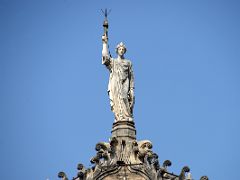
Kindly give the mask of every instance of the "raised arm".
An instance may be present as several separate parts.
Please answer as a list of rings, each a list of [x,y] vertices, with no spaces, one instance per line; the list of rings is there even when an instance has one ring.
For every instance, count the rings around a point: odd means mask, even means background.
[[[108,51],[109,53],[108,46],[108,37],[106,35],[106,34],[102,36],[103,49],[102,50],[102,64],[103,64],[107,66],[110,64],[110,59],[109,55]]]

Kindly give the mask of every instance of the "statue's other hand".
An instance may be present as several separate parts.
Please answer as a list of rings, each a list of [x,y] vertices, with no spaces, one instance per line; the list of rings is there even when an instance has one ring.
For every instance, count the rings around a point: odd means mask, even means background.
[[[105,35],[103,35],[102,38],[102,42],[107,44],[108,40],[108,37]]]
[[[133,106],[134,102],[134,93],[131,89],[130,92],[128,94],[128,98],[130,103],[130,107]]]

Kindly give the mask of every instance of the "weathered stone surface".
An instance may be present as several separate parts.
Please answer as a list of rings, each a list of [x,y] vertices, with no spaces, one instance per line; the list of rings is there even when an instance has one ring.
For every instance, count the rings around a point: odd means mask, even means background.
[[[108,93],[110,101],[111,109],[113,112],[115,116],[115,121],[133,121],[133,109],[135,100],[134,91],[134,78],[132,64],[130,60],[125,59],[124,55],[127,50],[125,45],[121,42],[121,43],[117,45],[116,50],[118,57],[115,59],[110,57],[108,53],[108,39],[106,34],[105,33],[102,37],[103,42],[102,59],[102,64],[104,64],[109,71],[110,72],[108,88]]]
[[[141,175],[137,173],[133,173],[128,170],[127,167],[122,167],[117,173],[110,175],[107,176],[102,179],[105,180],[114,180],[112,179],[120,180],[128,180],[126,179],[131,180],[129,179],[136,180],[146,180],[146,178],[142,175],[141,177]]]
[[[78,170],[77,176],[72,179],[75,180],[192,180],[189,167],[183,167],[179,175],[168,172],[168,168],[172,163],[168,160],[164,161],[162,166],[160,165],[157,154],[152,151],[152,143],[148,140],[144,140],[138,141],[136,138],[136,132],[135,125],[133,121],[134,89],[133,72],[131,62],[125,59],[123,55],[126,51],[126,47],[121,42],[117,47],[118,58],[114,60],[109,56],[108,51],[107,39],[108,23],[106,18],[104,24],[104,35],[102,38],[103,42],[102,63],[109,69],[110,73],[109,89],[108,90],[112,110],[115,116],[115,121],[112,128],[112,135],[109,142],[100,142],[96,144],[96,155],[91,158],[92,168],[86,168],[80,163],[77,168]],[[58,176],[64,180],[69,180],[64,172],[60,172]],[[200,180],[208,180],[207,176],[203,176]],[[107,15],[107,11],[105,11],[105,18]]]
[[[128,136],[129,139],[136,139],[136,132],[135,125],[133,121],[118,121],[114,123],[113,124],[112,133],[112,137],[116,137],[121,138],[122,136],[125,140]]]
[[[97,152],[95,156],[91,159],[91,163],[94,164],[92,168],[87,169],[81,164],[78,165],[78,169],[79,171],[77,175],[74,179],[79,180],[111,180],[115,179],[130,180],[165,180],[169,179],[180,180],[184,180],[188,177],[184,175],[191,170],[187,167],[184,167],[181,172],[179,176],[168,172],[167,167],[171,165],[171,162],[168,160],[164,162],[162,166],[159,164],[158,155],[152,151],[152,143],[148,140],[136,141],[136,132],[135,127],[133,122],[125,121],[120,121],[113,124],[112,132],[112,136],[109,142],[101,142],[97,143],[95,148]],[[58,176],[62,178],[67,178],[65,174],[61,173],[65,176]]]

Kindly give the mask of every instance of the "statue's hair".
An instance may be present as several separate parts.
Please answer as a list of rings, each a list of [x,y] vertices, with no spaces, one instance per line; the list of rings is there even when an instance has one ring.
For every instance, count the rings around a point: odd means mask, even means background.
[[[123,42],[121,42],[116,46],[115,50],[117,54],[118,52],[118,48],[123,47],[125,51],[124,53],[126,53],[127,49]]]

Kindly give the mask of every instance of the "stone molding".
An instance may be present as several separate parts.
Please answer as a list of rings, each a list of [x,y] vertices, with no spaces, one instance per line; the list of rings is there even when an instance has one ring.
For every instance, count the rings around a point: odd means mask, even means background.
[[[108,142],[101,142],[97,143],[95,147],[96,151],[96,155],[92,157],[90,161],[93,165],[92,168],[86,168],[80,163],[77,168],[78,170],[77,176],[72,179],[75,180],[108,180],[112,179],[133,180],[191,180],[190,168],[187,166],[183,167],[179,175],[168,172],[168,168],[172,163],[168,160],[164,161],[161,166],[159,162],[158,155],[152,151],[153,144],[148,140],[136,141],[136,131],[134,122],[130,121],[120,121],[113,123],[112,132],[112,136]],[[61,172],[57,175],[63,180],[69,180],[64,172]],[[200,180],[208,180],[207,176],[203,176]]]

